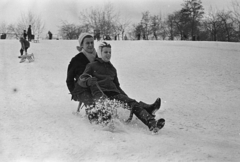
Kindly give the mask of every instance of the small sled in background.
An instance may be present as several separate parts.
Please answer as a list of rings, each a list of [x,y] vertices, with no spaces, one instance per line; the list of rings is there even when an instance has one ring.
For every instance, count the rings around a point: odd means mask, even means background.
[[[25,61],[26,59],[30,62],[29,63],[34,61],[35,57],[34,59],[34,54],[32,53],[33,54],[28,54],[19,56],[18,58],[22,59],[20,60],[20,64],[21,63]]]

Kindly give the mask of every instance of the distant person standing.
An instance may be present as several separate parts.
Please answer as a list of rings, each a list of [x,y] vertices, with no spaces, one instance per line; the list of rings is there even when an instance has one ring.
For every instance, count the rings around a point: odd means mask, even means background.
[[[23,33],[23,37],[26,41],[27,38],[27,34],[25,29]]]
[[[49,38],[50,41],[52,38],[52,34],[49,30],[48,32]]]
[[[27,32],[28,37],[28,41],[31,41],[32,37],[32,33],[31,26],[30,24]]]

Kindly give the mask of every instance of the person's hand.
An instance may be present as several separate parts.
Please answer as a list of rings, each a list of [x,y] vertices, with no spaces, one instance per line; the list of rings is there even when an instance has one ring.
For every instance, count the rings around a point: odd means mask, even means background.
[[[87,81],[87,86],[91,86],[97,83],[97,78],[95,77],[90,77]]]

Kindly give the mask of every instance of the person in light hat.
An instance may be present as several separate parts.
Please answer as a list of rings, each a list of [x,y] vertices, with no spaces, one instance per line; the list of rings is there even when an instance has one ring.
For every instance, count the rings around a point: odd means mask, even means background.
[[[94,39],[92,35],[88,33],[81,33],[79,36],[78,43],[79,41],[79,46],[77,46],[77,50],[80,52],[77,55],[72,58],[68,66],[67,71],[67,76],[66,83],[69,90],[72,96],[72,100],[77,101],[81,101],[86,105],[88,105],[92,103],[92,96],[90,91],[89,88],[83,88],[77,84],[77,81],[79,77],[83,72],[84,71],[87,64],[94,61],[97,56],[94,46]]]
[[[111,52],[111,45],[106,42],[104,42],[99,45],[98,52],[98,58],[94,59],[97,61],[92,62],[87,65],[85,70],[78,80],[79,85],[84,88],[90,88],[93,97],[95,101],[102,100],[108,98],[111,100],[118,100],[123,102],[128,105],[131,109],[134,115],[139,119],[147,126],[148,126],[149,130],[155,133],[159,131],[164,125],[166,121],[162,118],[155,121],[155,113],[160,107],[160,103],[161,101],[159,97],[156,102],[150,106],[146,107],[134,99],[130,98],[121,88],[117,75],[117,70],[110,61],[112,53]]]

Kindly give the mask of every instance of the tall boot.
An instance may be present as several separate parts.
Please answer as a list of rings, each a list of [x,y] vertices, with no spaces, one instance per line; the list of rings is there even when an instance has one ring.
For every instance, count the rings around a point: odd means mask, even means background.
[[[152,104],[147,104],[141,101],[139,103],[140,106],[146,110],[147,110],[148,114],[149,113],[154,117],[155,117],[155,113],[160,109],[161,103],[161,99],[159,98],[157,98],[155,102]]]
[[[156,122],[153,116],[146,111],[146,110],[141,107],[137,105],[135,105],[131,108],[134,110],[132,110],[133,112],[137,117],[139,119],[147,126],[148,126],[149,130],[153,125],[155,122],[156,124]]]
[[[162,118],[158,120],[155,120],[153,116],[150,114],[144,109],[140,107],[138,106],[140,105],[134,105],[133,108],[133,112],[138,118],[139,119],[147,126],[148,126],[149,130],[155,133],[156,133],[161,129],[164,127],[165,123],[165,119]]]
[[[151,124],[151,127],[148,129],[154,133],[156,133],[161,129],[164,127],[165,123],[165,119],[161,118],[162,119],[159,119]]]

